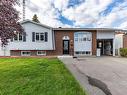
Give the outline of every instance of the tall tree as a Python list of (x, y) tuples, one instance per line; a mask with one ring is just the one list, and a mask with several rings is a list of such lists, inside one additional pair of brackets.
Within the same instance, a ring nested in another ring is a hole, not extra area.
[(24, 31), (22, 27), (18, 21), (19, 21), (19, 13), (14, 7), (15, 5), (19, 5), (19, 2), (21, 1), (17, 0), (0, 0), (0, 38), (2, 45), (3, 46), (8, 44), (8, 39), (10, 39), (14, 37), (17, 33), (23, 33)]
[(41, 22), (39, 21), (37, 15), (35, 13), (32, 19), (32, 21), (39, 23)]

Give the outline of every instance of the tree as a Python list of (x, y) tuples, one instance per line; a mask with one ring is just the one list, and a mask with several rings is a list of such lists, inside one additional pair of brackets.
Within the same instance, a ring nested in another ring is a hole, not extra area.
[(12, 39), (17, 33), (23, 33), (24, 31), (22, 27), (18, 21), (19, 21), (19, 13), (14, 7), (15, 5), (19, 5), (19, 0), (0, 0), (0, 38), (2, 46), (7, 45), (8, 43), (8, 39)]
[(39, 21), (37, 15), (35, 13), (32, 19), (32, 21), (39, 23), (41, 22)]

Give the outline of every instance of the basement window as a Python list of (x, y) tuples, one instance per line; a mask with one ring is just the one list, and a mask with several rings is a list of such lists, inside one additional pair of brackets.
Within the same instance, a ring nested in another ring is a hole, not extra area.
[(46, 55), (46, 51), (37, 51), (37, 55), (39, 56), (40, 55), (45, 56)]
[(21, 51), (21, 56), (30, 56), (31, 54), (31, 52), (29, 51)]

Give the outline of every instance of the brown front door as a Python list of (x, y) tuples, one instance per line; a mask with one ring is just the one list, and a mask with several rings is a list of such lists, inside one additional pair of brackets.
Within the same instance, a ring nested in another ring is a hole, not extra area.
[(69, 54), (69, 40), (63, 40), (63, 54)]

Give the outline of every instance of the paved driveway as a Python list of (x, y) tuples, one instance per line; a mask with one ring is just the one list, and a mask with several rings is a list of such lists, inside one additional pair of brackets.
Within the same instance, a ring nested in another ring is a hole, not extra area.
[(87, 75), (100, 80), (106, 84), (110, 90), (112, 94), (113, 95), (127, 95), (127, 58), (123, 58), (107, 57), (102, 57), (94, 58), (89, 57), (85, 58), (79, 58), (78, 60), (74, 60), (74, 63), (79, 70)]

